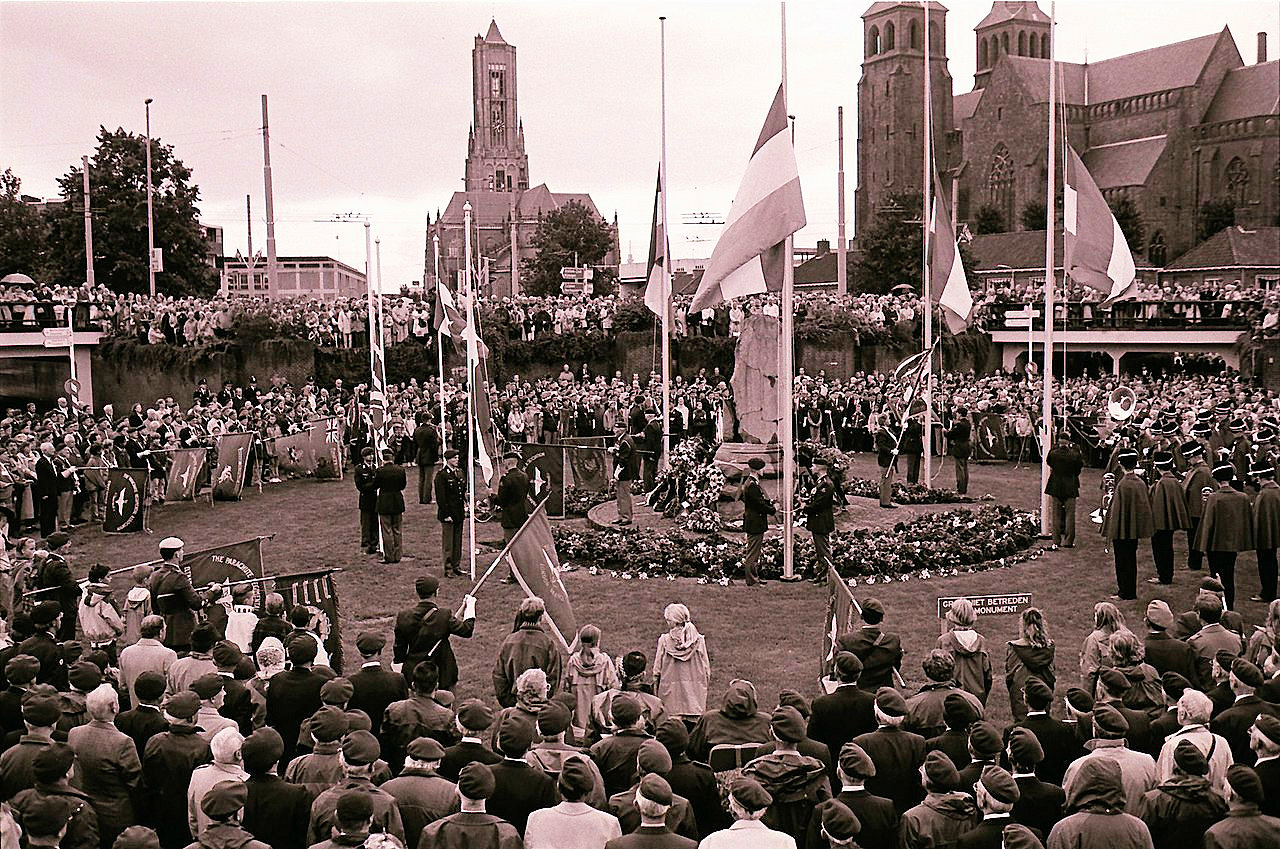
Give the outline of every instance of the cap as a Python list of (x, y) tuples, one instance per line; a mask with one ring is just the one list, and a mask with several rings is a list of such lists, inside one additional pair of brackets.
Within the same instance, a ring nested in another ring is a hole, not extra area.
[(241, 748), (243, 766), (249, 774), (256, 775), (268, 772), (270, 768), (278, 763), (284, 752), (284, 744), (281, 735), (271, 726), (264, 726), (255, 730), (246, 738)]
[(1257, 774), (1253, 768), (1242, 764), (1235, 764), (1228, 768), (1226, 775), (1228, 783), (1237, 796), (1249, 801), (1259, 804), (1264, 800), (1264, 792), (1262, 784)]
[(471, 699), (462, 703), (457, 712), (457, 718), (462, 727), (470, 731), (483, 731), (491, 726), (494, 718), (492, 710), (482, 701), (478, 699)]
[(689, 743), (689, 732), (682, 721), (674, 717), (667, 717), (658, 726), (655, 731), (655, 738), (666, 747), (670, 755), (674, 758), (685, 753)]
[(907, 712), (906, 702), (898, 691), (890, 687), (882, 687), (877, 690), (875, 698), (875, 707), (888, 717), (896, 717), (905, 716)]
[(1044, 761), (1044, 752), (1036, 734), (1030, 729), (1020, 726), (1016, 726), (1010, 732), (1008, 745), (1012, 760), (1017, 764), (1023, 766), (1034, 766)]
[(943, 752), (938, 749), (928, 752), (924, 762), (925, 775), (929, 783), (936, 789), (944, 791), (952, 790), (959, 786), (960, 780), (959, 774), (951, 759)]
[(885, 612), (883, 605), (877, 598), (871, 597), (867, 597), (862, 603), (861, 607), (864, 614), (869, 612), (883, 616)]
[(206, 792), (200, 803), (201, 810), (213, 820), (224, 820), (243, 808), (247, 801), (248, 790), (246, 784), (241, 781), (223, 781), (216, 784)]
[(112, 849), (162, 849), (158, 836), (154, 830), (143, 826), (130, 826), (120, 834), (112, 845)]
[(1043, 845), (1031, 830), (1022, 824), (1011, 823), (1004, 826), (1002, 834), (1002, 843), (1003, 849), (1044, 849)]
[(44, 628), (52, 624), (63, 611), (59, 603), (54, 601), (42, 601), (34, 606), (30, 614), (33, 625), (39, 628)]
[(765, 461), (758, 457), (751, 457), (747, 463), (748, 467), (755, 471), (759, 471), (764, 469), (766, 465)]
[(4, 666), (4, 677), (10, 684), (21, 685), (34, 681), (40, 671), (40, 662), (36, 657), (26, 654), (21, 654), (11, 657)]
[(381, 753), (380, 745), (376, 737), (368, 731), (361, 730), (349, 733), (345, 738), (342, 744), (342, 753), (345, 760), (348, 764), (359, 765), (368, 765), (377, 761)]
[(36, 795), (24, 806), (22, 826), (24, 833), (30, 837), (51, 837), (57, 835), (68, 822), (78, 806), (69, 797)]
[(1028, 678), (1023, 687), (1028, 705), (1033, 708), (1040, 709), (1048, 706), (1053, 701), (1053, 690), (1043, 680), (1033, 676)]
[(1264, 458), (1254, 462), (1250, 466), (1250, 474), (1255, 477), (1267, 477), (1275, 475), (1274, 463)]
[(459, 774), (457, 785), (459, 792), (465, 797), (472, 800), (488, 799), (493, 793), (495, 788), (495, 779), (490, 768), (478, 762), (471, 762), (462, 768)]
[(1118, 695), (1125, 693), (1131, 687), (1128, 677), (1122, 672), (1112, 667), (1104, 669), (1099, 673), (1099, 680), (1107, 691), (1113, 694)]
[(1224, 672), (1230, 672), (1233, 662), (1238, 657), (1237, 653), (1229, 649), (1223, 649), (1216, 650), (1213, 659)]
[(1104, 703), (1096, 705), (1093, 715), (1094, 727), (1116, 737), (1124, 736), (1129, 730), (1129, 723), (1125, 716), (1110, 704)]
[(1211, 576), (1207, 576), (1200, 581), (1199, 590), (1206, 590), (1218, 594), (1224, 593), (1224, 585), (1215, 577)]
[(1227, 401), (1220, 401), (1214, 405), (1212, 412), (1215, 415), (1219, 417), (1225, 417), (1230, 415), (1232, 411), (1231, 404)]
[(439, 579), (431, 575), (426, 575), (416, 579), (415, 584), (416, 591), (420, 597), (426, 597), (435, 594), (439, 588)]
[(994, 756), (999, 754), (1003, 749), (1000, 732), (994, 725), (988, 722), (979, 722), (971, 728), (969, 736), (969, 744), (975, 754), (981, 756)]
[(1161, 676), (1160, 680), (1163, 691), (1170, 700), (1177, 700), (1188, 689), (1194, 688), (1189, 680), (1180, 674), (1170, 670), (1166, 670)]
[(243, 653), (235, 643), (225, 640), (216, 644), (211, 651), (211, 655), (214, 662), (219, 668), (233, 668), (238, 665), (243, 658)]
[(1231, 674), (1244, 684), (1254, 688), (1261, 686), (1265, 681), (1263, 674), (1257, 666), (1243, 658), (1237, 657), (1232, 662), (1230, 668)]
[(55, 551), (66, 545), (71, 539), (70, 535), (63, 531), (57, 531), (50, 535), (45, 540), (50, 551)]
[(789, 743), (797, 743), (806, 737), (806, 728), (804, 720), (796, 708), (789, 706), (780, 706), (772, 712), (770, 723), (774, 735), (781, 741)]
[[(359, 730), (368, 731), (372, 731), (372, 723), (368, 714), (364, 710), (355, 709), (345, 711), (345, 715), (347, 722), (347, 731), (351, 732)], [(447, 691), (439, 691), (442, 693)]]
[(779, 692), (778, 699), (779, 706), (789, 706), (795, 708), (806, 721), (811, 714), (811, 706), (805, 697), (797, 691), (790, 689), (786, 689)]
[(310, 730), (313, 737), (319, 742), (331, 742), (341, 739), (349, 729), (349, 723), (346, 715), (341, 708), (331, 705), (324, 705), (311, 716), (310, 723)]
[[(674, 794), (667, 780), (660, 775), (651, 773), (643, 776), (640, 781), (638, 789), (641, 796), (648, 800), (657, 804), (669, 806), (673, 804)], [(739, 803), (747, 807), (746, 803), (740, 798)], [(748, 810), (758, 810), (758, 807), (752, 807)], [(770, 802), (766, 802), (762, 807), (766, 807)], [(743, 780), (755, 782), (749, 778)], [(759, 792), (764, 793), (762, 787)]]
[(214, 699), (224, 688), (224, 678), (216, 673), (210, 673), (201, 676), (191, 683), (190, 688), (201, 700)]
[(572, 723), (572, 716), (570, 710), (563, 704), (555, 700), (551, 700), (539, 711), (537, 719), (537, 727), (540, 734), (545, 737), (557, 735), (569, 729)]
[(158, 701), (164, 694), (167, 684), (165, 676), (158, 672), (149, 670), (139, 674), (134, 683), (134, 691), (139, 699), (151, 702)]
[(839, 769), (849, 776), (856, 779), (868, 779), (876, 776), (876, 767), (867, 752), (855, 743), (849, 742), (844, 744), (839, 753), (838, 763)]
[(177, 719), (190, 719), (198, 713), (200, 706), (201, 699), (195, 692), (188, 690), (173, 695), (164, 703), (164, 712)]
[(1121, 450), (1116, 457), (1118, 463), (1126, 469), (1132, 469), (1136, 467), (1139, 457), (1137, 451), (1127, 448)]
[(856, 654), (846, 651), (838, 651), (834, 659), (834, 666), (836, 673), (844, 682), (855, 682), (863, 669), (863, 664)]
[(673, 766), (671, 755), (663, 744), (655, 739), (645, 739), (637, 751), (637, 766), (640, 774), (655, 773), (662, 775), (668, 774)]
[(497, 747), (500, 753), (508, 757), (523, 757), (531, 745), (535, 736), (532, 722), (522, 716), (512, 713), (505, 713), (500, 720), (497, 737)]
[(1175, 620), (1169, 605), (1164, 600), (1156, 599), (1147, 604), (1146, 619), (1149, 625), (1163, 630), (1172, 626)]
[(75, 754), (71, 747), (62, 743), (55, 742), (51, 745), (40, 749), (32, 760), (32, 771), (37, 781), (48, 783), (56, 782), (67, 775), (75, 761)]
[(741, 776), (734, 781), (730, 788), (730, 797), (748, 812), (758, 811), (770, 806), (773, 801), (772, 795), (755, 779), (749, 776)]
[(322, 704), (343, 706), (354, 696), (354, 686), (346, 677), (335, 677), (325, 682), (321, 687), (320, 696)]
[(455, 458), (459, 457), (459, 452), (455, 449), (449, 448), (444, 453), (444, 457), (446, 460)]
[[(1191, 459), (1203, 455), (1204, 451), (1203, 445), (1197, 441), (1193, 440), (1182, 443), (1179, 447), (1179, 449), (1185, 459)], [(1193, 426), (1192, 432), (1195, 433), (1198, 428)]]
[(1066, 703), (1079, 713), (1089, 713), (1094, 710), (1095, 704), (1093, 697), (1086, 691), (1080, 688), (1072, 687), (1067, 690), (1066, 697)]
[(998, 766), (990, 765), (983, 768), (979, 781), (988, 794), (997, 801), (1007, 804), (1014, 804), (1020, 797), (1020, 791), (1010, 773)]
[(821, 828), (833, 840), (850, 840), (858, 835), (861, 829), (860, 821), (849, 807), (837, 799), (831, 799), (819, 804)]
[[(563, 764), (559, 778), (559, 784), (563, 791), (567, 790), (576, 799), (581, 799), (588, 795), (595, 786), (593, 772), (586, 762), (580, 757), (569, 757)], [(657, 775), (653, 775), (654, 780), (663, 780)], [(640, 782), (643, 786), (643, 777)]]
[(1247, 422), (1242, 418), (1235, 418), (1230, 421), (1228, 425), (1228, 430), (1232, 433), (1243, 433), (1247, 428)]
[(632, 697), (624, 695), (619, 695), (614, 697), (610, 703), (610, 712), (615, 727), (622, 728), (631, 726), (640, 718), (642, 711), (640, 703)]
[(418, 737), (408, 744), (405, 751), (408, 756), (416, 760), (425, 761), (444, 759), (445, 754), (444, 749), (439, 742), (430, 737)]
[(345, 823), (364, 823), (373, 817), (374, 811), (372, 797), (369, 793), (362, 790), (350, 790), (340, 796), (336, 805), (335, 813), (339, 821)]
[(1209, 764), (1203, 752), (1190, 739), (1184, 739), (1176, 745), (1173, 755), (1175, 767), (1187, 775), (1196, 776), (1208, 775), (1209, 770)]
[(167, 550), (171, 551), (184, 548), (185, 544), (181, 539), (175, 536), (171, 536), (164, 539), (160, 542), (158, 547), (162, 552)]
[(71, 665), (68, 670), (68, 681), (71, 687), (82, 692), (88, 692), (94, 689), (102, 683), (102, 673), (100, 668), (91, 662), (82, 660)]
[(1262, 712), (1254, 721), (1253, 726), (1257, 729), (1274, 744), (1280, 745), (1280, 718)]
[(370, 656), (376, 654), (384, 648), (387, 642), (386, 637), (380, 634), (369, 632), (361, 632), (356, 639), (356, 646), (358, 651), (365, 656)]

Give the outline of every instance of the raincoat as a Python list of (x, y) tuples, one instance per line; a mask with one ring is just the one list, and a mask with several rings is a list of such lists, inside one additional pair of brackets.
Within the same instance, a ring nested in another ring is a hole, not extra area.
[(992, 669), (984, 637), (973, 629), (954, 629), (939, 637), (936, 647), (948, 651), (952, 656), (955, 663), (954, 679), (959, 686), (975, 696), (985, 705), (993, 683)]
[(134, 586), (128, 591), (125, 601), (123, 614), (124, 630), (122, 642), (124, 646), (134, 645), (140, 638), (140, 628), (142, 620), (152, 613), (151, 596), (147, 586)]
[(1154, 849), (1148, 828), (1139, 818), (1125, 812), (1126, 798), (1122, 784), (1119, 763), (1103, 759), (1086, 759), (1080, 766), (1079, 779), (1068, 792), (1067, 809), (1073, 812), (1053, 827), (1045, 849), (1080, 849), (1085, 846), (1109, 849)]
[(743, 768), (743, 774), (755, 778), (774, 798), (762, 821), (771, 828), (789, 834), (802, 844), (815, 806), (831, 797), (831, 790), (824, 764), (815, 758), (788, 751), (771, 753), (755, 759)]
[(930, 792), (922, 802), (909, 810), (902, 817), (900, 828), (900, 848), (905, 849), (931, 849), (936, 846), (953, 845), (958, 837), (974, 827), (980, 818), (972, 797), (964, 792), (953, 791), (942, 793)]
[(692, 623), (687, 622), (659, 636), (653, 667), (658, 680), (657, 696), (661, 699), (667, 714), (684, 717), (697, 717), (706, 712), (707, 692), (710, 679), (709, 658), (704, 638)]
[(698, 720), (691, 734), (687, 751), (691, 759), (705, 762), (712, 746), (718, 744), (763, 743), (773, 740), (769, 714), (758, 712), (755, 688), (748, 682), (735, 680), (728, 687), (721, 710), (704, 713)]
[(111, 587), (106, 584), (87, 584), (79, 605), (78, 615), (81, 628), (87, 641), (95, 648), (114, 642), (124, 631), (124, 622), (110, 601)]
[(1176, 849), (1186, 844), (1186, 835), (1204, 833), (1208, 827), (1226, 815), (1228, 804), (1213, 788), (1205, 777), (1180, 774), (1142, 795), (1137, 814), (1147, 825), (1156, 849)]
[(608, 655), (599, 651), (594, 651), (589, 660), (584, 652), (580, 651), (570, 656), (565, 666), (563, 690), (574, 697), (573, 724), (577, 729), (585, 729), (589, 723), (593, 699), (598, 694), (618, 686), (619, 680), (614, 664)]
[(1052, 689), (1056, 683), (1056, 674), (1054, 668), (1054, 646), (1042, 647), (1009, 641), (1006, 658), (1006, 682), (1009, 693), (1012, 715), (1018, 723), (1026, 718), (1028, 709), (1025, 700), (1023, 689), (1028, 677), (1037, 677)]

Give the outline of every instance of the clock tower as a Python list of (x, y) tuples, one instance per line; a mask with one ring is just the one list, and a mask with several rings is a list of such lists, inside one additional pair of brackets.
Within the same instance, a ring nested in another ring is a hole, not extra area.
[(529, 188), (528, 165), (522, 126), (517, 113), (516, 69), (516, 48), (504, 41), (495, 21), (491, 21), (487, 33), (482, 37), (477, 34), (472, 56), (473, 72), (473, 123), (469, 134), (465, 181), (466, 191), (519, 192)]

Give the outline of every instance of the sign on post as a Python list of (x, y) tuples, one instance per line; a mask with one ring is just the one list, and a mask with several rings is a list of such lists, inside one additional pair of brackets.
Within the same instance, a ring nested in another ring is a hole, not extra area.
[(65, 381), (64, 384), (64, 391), (74, 400), (78, 400), (81, 385), (79, 381), (73, 378)]
[[(968, 600), (974, 607), (977, 616), (1006, 615), (1019, 614), (1026, 608), (1032, 605), (1033, 593), (1014, 592), (1010, 593), (951, 597), (940, 597), (937, 601), (937, 616), (942, 621), (954, 602), (962, 598)], [(945, 634), (946, 628), (944, 622), (942, 630)]]
[(159, 273), (164, 272), (163, 261), (163, 248), (155, 247), (151, 256), (151, 271)]
[(73, 340), (71, 328), (65, 327), (52, 327), (50, 328), (44, 328), (42, 332), (43, 338), (43, 346), (47, 348), (67, 347), (71, 345)]
[(560, 272), (562, 280), (571, 281), (583, 281), (588, 279), (586, 273), (587, 269), (578, 267), (561, 267)]

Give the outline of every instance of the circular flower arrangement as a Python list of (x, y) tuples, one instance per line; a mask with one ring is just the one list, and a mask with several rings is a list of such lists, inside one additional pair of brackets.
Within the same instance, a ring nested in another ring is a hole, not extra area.
[[(797, 445), (797, 454), (805, 453), (812, 457), (822, 457), (828, 462), (832, 478), (843, 486), (846, 495), (879, 499), (879, 480), (855, 477), (850, 474), (851, 465), (848, 456), (838, 449), (810, 440)], [(932, 504), (973, 503), (977, 500), (950, 489), (929, 487), (918, 483), (914, 484), (903, 481), (894, 481), (892, 485), (892, 496), (895, 503), (913, 505)]]
[(654, 490), (650, 493), (649, 504), (669, 518), (681, 517), (681, 525), (689, 530), (712, 531), (721, 527), (715, 509), (725, 484), (725, 474), (713, 464), (714, 446), (700, 438), (685, 438), (671, 452), (668, 466), (658, 474)]
[(585, 517), (590, 510), (597, 505), (616, 498), (616, 492), (612, 486), (606, 491), (593, 491), (570, 487), (565, 492), (564, 502), (565, 516), (578, 518)]

